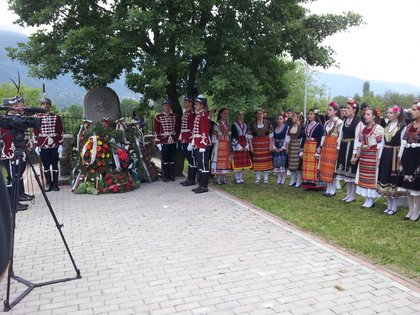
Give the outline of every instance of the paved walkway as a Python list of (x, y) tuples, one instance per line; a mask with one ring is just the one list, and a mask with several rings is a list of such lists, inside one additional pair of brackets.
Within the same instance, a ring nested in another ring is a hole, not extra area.
[[(12, 314), (148, 314), (152, 315), (175, 314), (345, 314), (420, 314), (420, 295), (417, 288), (409, 288), (366, 266), (257, 211), (216, 191), (200, 195), (194, 194), (177, 183), (157, 183), (143, 185), (140, 189), (129, 193), (97, 196), (72, 194), (68, 187), (49, 195), (77, 264), (82, 273), (82, 279), (35, 289), (9, 313)], [(43, 199), (39, 195), (29, 211), (18, 213), (15, 268), (17, 274), (36, 282), (75, 274)], [(14, 283), (12, 290), (15, 295), (25, 287)], [(4, 280), (0, 285), (0, 300), (4, 299), (5, 287)]]

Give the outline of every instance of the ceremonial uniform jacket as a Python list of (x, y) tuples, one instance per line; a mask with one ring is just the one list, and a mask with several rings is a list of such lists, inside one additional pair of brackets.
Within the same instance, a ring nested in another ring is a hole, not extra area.
[[(13, 141), (15, 137), (15, 135), (13, 134), (11, 129), (3, 128), (4, 127), (0, 128), (0, 135), (2, 136), (1, 141), (2, 142), (1, 149), (0, 160), (2, 160), (13, 159), (14, 155), (15, 145), (14, 147)], [(28, 140), (30, 139), (28, 131), (25, 131), (25, 136), (24, 141), (27, 149), (30, 150), (32, 149), (32, 142)]]
[(192, 138), (193, 136), (193, 143), (192, 141), (194, 148), (199, 149), (204, 149), (208, 146), (211, 146), (210, 129), (210, 121), (209, 119), (207, 110), (203, 109), (204, 110), (199, 111), (196, 116), (194, 122)]
[(34, 133), (36, 137), (37, 141), (37, 146), (43, 149), (48, 149), (55, 148), (63, 144), (63, 128), (62, 121), (60, 116), (54, 113), (49, 112), (47, 113), (38, 114), (37, 117), (41, 119), (41, 129), (34, 129)]
[(196, 115), (194, 109), (188, 109), (183, 113), (181, 121), (181, 130), (180, 139), (181, 143), (187, 143), (192, 142), (192, 134), (194, 123), (194, 122)]
[(177, 115), (173, 113), (167, 114), (163, 112), (157, 115), (154, 119), (154, 132), (155, 144), (170, 144), (174, 143), (178, 140), (179, 136), (179, 119)]

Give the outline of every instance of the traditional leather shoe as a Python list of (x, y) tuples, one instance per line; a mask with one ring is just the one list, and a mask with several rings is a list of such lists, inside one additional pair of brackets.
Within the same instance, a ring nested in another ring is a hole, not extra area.
[(26, 204), (22, 204), (18, 202), (16, 207), (16, 211), (24, 211), (28, 209), (28, 205)]
[(201, 190), (201, 188), (203, 187), (199, 186), (193, 189), (191, 190), (194, 192)]
[(403, 219), (404, 220), (410, 220), (410, 217), (405, 216)]
[(34, 198), (33, 194), (32, 196), (25, 193), (24, 193), (20, 195), (19, 194), (18, 201), (30, 201), (34, 199)]
[(192, 181), (188, 180), (183, 184), (181, 185), (185, 187), (196, 185), (195, 184), (195, 182), (190, 182)]
[(208, 188), (206, 187), (200, 187), (200, 190), (194, 191), (196, 193), (204, 193), (208, 192)]
[(162, 180), (164, 182), (169, 182), (169, 179), (165, 177), (163, 177)]
[(410, 218), (410, 222), (411, 221), (415, 222), (420, 220), (420, 215), (418, 215), (417, 218), (413, 219)]

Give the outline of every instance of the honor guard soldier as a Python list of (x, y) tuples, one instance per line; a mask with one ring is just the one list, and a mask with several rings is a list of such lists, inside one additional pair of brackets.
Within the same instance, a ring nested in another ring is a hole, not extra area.
[(209, 164), (210, 156), (211, 145), (210, 130), (210, 122), (208, 113), (207, 108), (207, 100), (204, 96), (200, 95), (196, 98), (195, 103), (196, 116), (195, 118), (193, 127), (192, 144), (193, 146), (195, 159), (198, 167), (199, 175), (199, 183), (198, 187), (192, 190), (196, 193), (203, 193), (208, 192), (208, 185), (210, 174)]
[[(33, 130), (36, 137), (36, 144), (37, 146), (35, 150), (40, 157), (44, 168), (44, 174), (46, 181), (45, 191), (59, 191), (58, 183), (59, 171), (58, 167), (59, 155), (63, 150), (63, 128), (62, 121), (60, 116), (50, 111), (52, 103), (50, 99), (44, 97), (40, 102), (42, 108), (46, 109), (47, 113), (38, 114), (37, 117), (41, 118), (41, 128)], [(52, 179), (51, 174), (50, 167), (52, 167)]]
[(154, 135), (155, 143), (161, 152), (163, 167), (163, 182), (175, 181), (174, 164), (174, 159), (176, 151), (177, 142), (179, 137), (179, 117), (171, 111), (172, 102), (168, 99), (167, 99), (162, 102), (162, 107), (163, 111), (154, 117)]
[[(7, 172), (6, 186), (11, 200), (12, 194), (12, 189), (13, 181), (12, 183), (13, 174), (18, 171), (20, 166), (19, 182), (18, 201), (16, 207), (16, 211), (23, 211), (28, 209), (28, 205), (20, 203), (19, 201), (30, 201), (35, 197), (32, 195), (25, 194), (23, 175), (26, 169), (26, 153), (23, 154), (22, 165), (17, 165), (19, 164), (14, 154), (15, 148), (13, 141), (15, 137), (11, 129), (4, 128), (0, 128), (0, 133), (3, 144), (1, 147), (1, 153), (0, 158)], [(8, 106), (14, 107), (10, 110), (6, 113), (9, 115), (20, 115), (25, 106), (25, 102), (23, 96), (18, 96), (10, 99)], [(27, 149), (31, 149), (31, 145), (28, 132), (26, 130), (25, 135), (25, 143)]]
[(181, 127), (180, 140), (182, 148), (183, 153), (188, 162), (188, 175), (187, 180), (180, 183), (181, 185), (186, 186), (190, 186), (195, 185), (197, 170), (197, 168), (193, 154), (192, 138), (192, 134), (194, 122), (196, 116), (194, 108), (194, 102), (193, 98), (187, 96), (184, 100), (184, 108), (185, 110), (182, 116), (181, 123)]

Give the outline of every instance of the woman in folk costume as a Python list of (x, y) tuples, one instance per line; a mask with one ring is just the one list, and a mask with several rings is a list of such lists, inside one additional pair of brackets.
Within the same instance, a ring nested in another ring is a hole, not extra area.
[(244, 169), (252, 169), (252, 164), (250, 154), (250, 147), (247, 135), (248, 131), (248, 125), (244, 121), (244, 113), (241, 112), (237, 114), (236, 120), (233, 124), (231, 128), (232, 155), (232, 168), (235, 173), (235, 181), (238, 185), (244, 183), (243, 174)]
[(345, 180), (347, 187), (347, 195), (341, 200), (348, 203), (355, 201), (356, 184), (354, 183), (357, 171), (358, 161), (353, 164), (351, 162), (352, 157), (357, 153), (357, 144), (359, 137), (360, 130), (364, 127), (358, 114), (359, 108), (356, 102), (353, 98), (350, 98), (347, 103), (346, 108), (346, 117), (343, 122), (342, 133), (340, 144), (340, 149), (338, 153), (336, 172), (337, 178), (339, 180)]
[(388, 107), (386, 114), (389, 122), (384, 131), (384, 138), (385, 142), (381, 157), (378, 174), (377, 191), (382, 195), (388, 197), (388, 205), (384, 213), (390, 215), (394, 215), (397, 211), (398, 200), (400, 195), (405, 195), (405, 192), (397, 192), (397, 173), (399, 162), (398, 154), (401, 146), (401, 139), (405, 132), (405, 126), (402, 108), (398, 106)]
[(377, 116), (376, 110), (370, 108), (366, 110), (364, 118), (365, 118), (366, 126), (361, 130), (357, 147), (357, 154), (352, 159), (352, 163), (354, 164), (359, 161), (355, 182), (357, 186), (356, 193), (364, 197), (365, 197), (365, 202), (362, 207), (367, 208), (371, 208), (375, 206), (374, 199), (380, 196), (377, 191), (378, 167), (383, 147), (384, 129), (379, 125), (375, 123), (375, 119)]
[(273, 145), (273, 128), (272, 124), (267, 120), (269, 119), (264, 118), (265, 114), (264, 110), (261, 109), (257, 111), (256, 120), (252, 123), (248, 132), (248, 136), (250, 139), (250, 148), (252, 155), (253, 169), (256, 175), (256, 183), (259, 184), (261, 180), (261, 172), (264, 172), (264, 183), (268, 185), (268, 177), (269, 171), (273, 169), (272, 149)]
[(230, 158), (229, 137), (228, 111), (227, 108), (223, 108), (219, 110), (217, 120), (212, 130), (214, 139), (214, 146), (212, 154), (211, 165), (212, 169), (211, 171), (213, 175), (215, 175), (218, 185), (227, 184), (227, 175), (229, 174), (231, 166)]
[(419, 221), (420, 217), (420, 99), (412, 105), (411, 111), (412, 117), (414, 121), (408, 125), (402, 139), (399, 155), (402, 167), (400, 176), (398, 178), (398, 190), (406, 192), (409, 209), (409, 211), (403, 220)]
[(302, 160), (299, 154), (300, 152), (300, 148), (301, 140), (303, 136), (303, 114), (294, 112), (291, 116), (292, 126), (288, 130), (287, 140), (288, 144), (288, 152), (287, 150), (288, 158), (288, 168), (291, 174), (291, 177), (289, 186), (300, 187), (301, 183), (302, 175)]
[(279, 115), (276, 120), (276, 127), (273, 132), (273, 160), (274, 168), (273, 172), (277, 175), (277, 184), (283, 185), (285, 181), (286, 177), (287, 144), (288, 145), (286, 140), (289, 126), (285, 124), (285, 120), (283, 115)]
[(307, 122), (305, 126), (301, 144), (301, 150), (300, 155), (302, 158), (302, 167), (303, 179), (302, 188), (316, 190), (320, 190), (325, 188), (325, 183), (323, 183), (319, 180), (318, 171), (318, 161), (319, 155), (317, 151), (321, 144), (321, 139), (323, 135), (324, 129), (319, 119), (318, 113), (318, 109), (313, 108), (308, 111)]
[(326, 183), (327, 187), (325, 195), (328, 197), (335, 196), (336, 192), (335, 173), (337, 157), (340, 146), (340, 139), (343, 122), (340, 118), (340, 109), (336, 102), (329, 102), (327, 113), (329, 120), (325, 123), (324, 130), (324, 135), (321, 141), (321, 149), (319, 150), (320, 156), (320, 180)]

